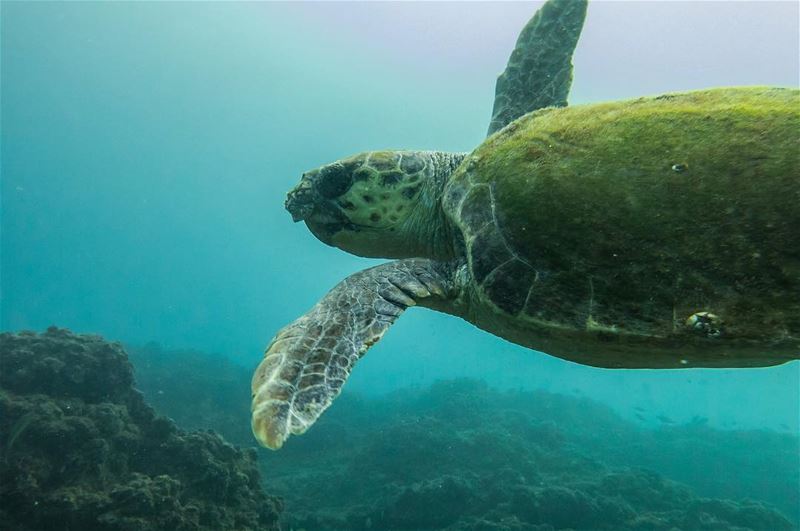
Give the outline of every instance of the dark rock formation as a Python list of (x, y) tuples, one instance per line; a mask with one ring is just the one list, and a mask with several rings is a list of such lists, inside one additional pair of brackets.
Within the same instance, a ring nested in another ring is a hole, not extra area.
[(143, 392), (148, 403), (157, 411), (169, 416), (185, 429), (213, 429), (234, 445), (257, 446), (250, 427), (250, 380), (253, 370), (234, 364), (223, 356), (192, 350), (164, 350), (154, 342), (140, 347), (126, 346), (129, 358), (134, 367), (136, 375), (136, 387)]
[[(722, 500), (699, 497), (691, 488), (671, 481), (656, 472), (628, 466), (610, 465), (603, 459), (605, 440), (643, 437), (607, 408), (591, 401), (539, 392), (498, 392), (470, 380), (438, 383), (428, 390), (397, 393), (382, 400), (362, 401), (341, 397), (329, 415), (304, 436), (290, 442), (281, 452), (264, 456), (264, 467), (272, 488), (286, 495), (289, 525), (295, 528), (357, 530), (391, 529), (504, 530), (546, 531), (559, 529), (670, 530), (793, 530), (793, 524), (770, 505), (748, 500)], [(651, 452), (671, 451), (655, 445)], [(701, 475), (705, 463), (698, 463)]]
[(236, 448), (212, 432), (184, 433), (169, 420), (155, 414), (133, 387), (133, 372), (124, 349), (97, 336), (76, 335), (64, 329), (49, 328), (43, 335), (30, 332), (0, 334), (0, 520), (7, 529), (39, 531), (54, 530), (276, 530), (281, 504), (277, 498), (266, 495), (261, 489), (255, 451)]
[[(624, 420), (607, 407), (586, 398), (535, 391), (496, 391), (476, 381), (447, 381), (427, 389), (402, 391), (369, 400), (346, 392), (306, 435), (291, 438), (279, 452), (262, 451), (260, 463), (270, 491), (286, 497), (285, 521), (289, 529), (325, 530), (442, 529), (472, 531), (583, 529), (761, 529), (773, 531), (794, 527), (779, 511), (795, 520), (800, 494), (800, 460), (797, 436), (762, 430), (718, 430), (698, 422), (647, 429)], [(141, 387), (150, 402), (183, 426), (215, 428), (242, 445), (253, 438), (246, 423), (237, 420), (248, 413), (250, 370), (225, 361), (223, 357), (192, 351), (164, 351), (154, 345), (130, 351)]]

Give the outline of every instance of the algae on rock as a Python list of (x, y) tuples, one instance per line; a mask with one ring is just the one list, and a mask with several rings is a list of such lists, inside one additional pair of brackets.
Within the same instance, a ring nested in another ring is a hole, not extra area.
[(63, 329), (51, 328), (44, 333), (0, 333), (0, 519), (11, 528), (23, 531), (72, 529), (84, 531), (141, 530), (277, 530), (282, 504), (278, 498), (267, 495), (261, 488), (255, 450), (236, 448), (211, 431), (188, 433), (177, 428), (172, 421), (156, 414), (133, 387), (133, 370), (122, 347), (96, 336), (77, 335)]

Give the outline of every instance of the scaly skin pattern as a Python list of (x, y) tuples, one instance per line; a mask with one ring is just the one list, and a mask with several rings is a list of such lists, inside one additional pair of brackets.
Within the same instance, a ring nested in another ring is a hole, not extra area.
[(473, 282), (469, 319), (482, 328), (523, 345), (578, 362), (603, 367), (737, 367), (775, 365), (800, 356), (800, 91), (757, 87), (709, 90), (611, 103), (534, 111), (491, 137), (465, 160), (444, 189), (444, 210), (462, 235)]
[(288, 195), (287, 206), (297, 220), (304, 220), (312, 232), (324, 242), (361, 256), (392, 258), (427, 257), (445, 259), (452, 257), (451, 235), (440, 232), (448, 227), (439, 206), (439, 199), (445, 182), (467, 154), (430, 151), (373, 151), (361, 153), (307, 172), (299, 183)]
[(567, 98), (572, 80), (572, 57), (586, 16), (587, 0), (552, 0), (543, 5), (522, 30), (504, 72), (499, 76), (496, 85), (496, 93), (491, 122), (488, 131), (489, 135), (496, 132), (515, 119), (537, 109), (554, 106), (562, 107), (567, 105)]
[(335, 287), (307, 313), (281, 330), (270, 344), (252, 379), (252, 426), (254, 434), (261, 444), (272, 449), (280, 448), (290, 434), (301, 434), (314, 422), (338, 395), (353, 366), (373, 343), (377, 342), (406, 308), (420, 304), (438, 309), (448, 306), (460, 289), (454, 285), (454, 266), (425, 259), (406, 259), (380, 265), (351, 275)]

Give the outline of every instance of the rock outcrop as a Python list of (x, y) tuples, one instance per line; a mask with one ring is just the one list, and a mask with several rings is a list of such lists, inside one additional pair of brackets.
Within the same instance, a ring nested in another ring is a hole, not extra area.
[(0, 334), (0, 519), (7, 528), (24, 531), (69, 530), (83, 531), (172, 530), (277, 530), (282, 505), (279, 499), (262, 491), (255, 450), (236, 448), (213, 432), (184, 432), (168, 419), (156, 414), (134, 388), (133, 369), (122, 346), (96, 336), (76, 335), (64, 329), (50, 328), (44, 333), (25, 332)]

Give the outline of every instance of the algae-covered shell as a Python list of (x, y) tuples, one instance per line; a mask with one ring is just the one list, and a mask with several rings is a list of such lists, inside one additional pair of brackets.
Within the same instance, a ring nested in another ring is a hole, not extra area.
[(723, 366), (769, 365), (798, 357), (800, 342), (800, 91), (769, 88), (730, 88), (675, 94), (619, 102), (539, 110), (518, 120), (484, 141), (452, 177), (445, 191), (444, 208), (463, 236), (473, 280), (475, 302), (493, 307), (493, 315), (477, 319), (477, 324), (539, 349), (591, 365), (654, 367), (686, 365)]

